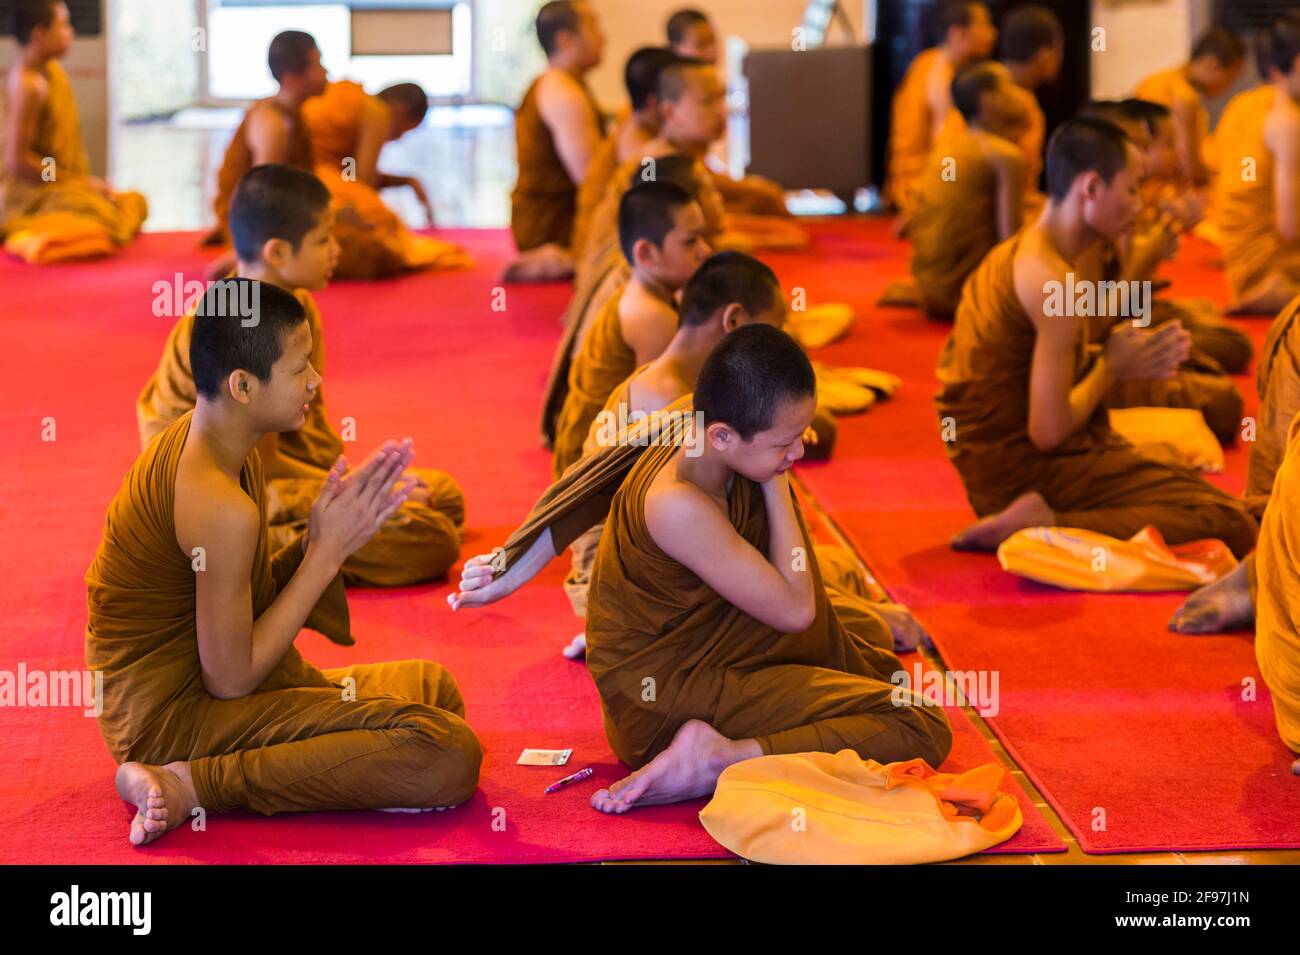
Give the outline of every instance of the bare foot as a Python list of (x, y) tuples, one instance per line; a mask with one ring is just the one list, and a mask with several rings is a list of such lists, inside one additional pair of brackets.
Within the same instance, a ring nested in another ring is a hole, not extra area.
[(763, 755), (756, 740), (730, 741), (706, 723), (692, 719), (683, 724), (676, 733), (670, 746), (643, 767), (606, 789), (599, 790), (592, 796), (591, 805), (604, 813), (621, 814), (636, 806), (668, 804), (711, 794), (722, 771), (733, 763)]
[(1250, 597), (1247, 564), (1243, 561), (1227, 575), (1192, 592), (1171, 618), (1168, 626), (1171, 631), (1186, 634), (1218, 633), (1248, 627), (1254, 623), (1255, 609)]
[(129, 840), (132, 845), (143, 845), (153, 841), (190, 818), (192, 810), (198, 806), (188, 764), (184, 762), (174, 762), (159, 767), (136, 762), (120, 764), (115, 777), (116, 790), (122, 799), (135, 805), (138, 812), (130, 824)]
[(587, 643), (585, 633), (580, 633), (562, 650), (562, 654), (567, 658), (573, 660), (584, 660), (587, 649)]
[(1300, 759), (1296, 759), (1293, 763), (1291, 769), (1294, 775), (1300, 776)]
[(922, 644), (932, 648), (932, 644), (929, 634), (906, 606), (894, 603), (876, 603), (871, 606), (884, 620), (890, 629), (894, 642), (895, 653), (909, 652), (917, 649)]
[(949, 543), (952, 548), (961, 551), (993, 551), (1005, 540), (1017, 531), (1030, 527), (1051, 526), (1055, 521), (1055, 516), (1043, 497), (1037, 492), (1031, 491), (1020, 496), (1001, 512), (982, 519), (954, 536)]

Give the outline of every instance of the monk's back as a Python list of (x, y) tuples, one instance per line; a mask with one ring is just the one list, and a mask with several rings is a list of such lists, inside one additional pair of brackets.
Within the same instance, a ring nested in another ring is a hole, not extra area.
[(928, 310), (951, 313), (959, 300), (962, 284), (998, 241), (997, 175), (976, 134), (967, 128), (937, 143), (922, 181), (918, 209), (909, 227), (909, 237), (913, 243), (912, 271)]
[(1216, 130), (1220, 164), (1216, 185), (1216, 209), (1231, 278), (1234, 260), (1270, 257), (1278, 245), (1274, 197), (1274, 158), (1265, 143), (1264, 128), (1277, 94), (1272, 86), (1265, 85), (1239, 94), (1230, 101)]
[(286, 147), (285, 164), (310, 172), (314, 169), (311, 143), (302, 115), (290, 112), (270, 97), (255, 104), (247, 110), (225, 151), (218, 175), (217, 195), (214, 201), (214, 209), (223, 232), (226, 227), (230, 200), (239, 181), (253, 165), (253, 154), (248, 142), (248, 128), (252, 117), (258, 109), (271, 109), (280, 114), (289, 132)]
[(345, 160), (354, 156), (364, 107), (368, 96), (363, 87), (351, 80), (328, 83), (323, 94), (307, 99), (302, 108), (303, 121), (315, 163), (339, 173)]
[(903, 192), (910, 187), (912, 181), (923, 169), (929, 153), (933, 122), (927, 88), (928, 78), (941, 53), (936, 47), (920, 52), (909, 66), (894, 95), (891, 106), (888, 173), (890, 200), (900, 204), (904, 198)]

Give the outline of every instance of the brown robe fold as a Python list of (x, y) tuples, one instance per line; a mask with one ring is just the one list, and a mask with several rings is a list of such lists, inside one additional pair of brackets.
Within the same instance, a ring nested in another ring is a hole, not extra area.
[[(475, 791), (481, 754), (477, 739), (463, 720), (463, 706), (453, 678), (434, 662), (414, 660), (326, 671), (317, 670), (292, 646), (255, 692), (237, 699), (216, 699), (206, 692), (197, 648), (194, 566), (175, 538), (174, 500), (177, 469), (192, 419), (186, 413), (143, 451), (108, 508), (102, 540), (88, 574), (87, 667), (104, 673), (104, 699), (98, 727), (115, 760), (154, 764), (188, 760), (200, 806), (212, 812), (242, 809), (264, 814), (303, 810), (437, 807), (460, 803)], [(260, 617), (291, 578), (303, 556), (300, 538), (274, 553), (267, 529), (261, 463), (254, 451), (241, 471), (241, 486), (257, 506), (263, 523), (252, 565), (253, 614)], [(306, 623), (340, 644), (352, 644), (342, 579), (334, 579)]]
[[(344, 578), (349, 585), (406, 586), (441, 577), (458, 558), (465, 515), (463, 492), (447, 473), (433, 469), (415, 468), (410, 470), (429, 485), (429, 503), (408, 501), (365, 546), (345, 561)], [(322, 471), (321, 479), (279, 477), (268, 481), (267, 494), (271, 539), (279, 545), (305, 528), (326, 475), (345, 447), (328, 421), (322, 389), (318, 389), (302, 429), (278, 434), (278, 450), (287, 457)], [(196, 404), (196, 391), (189, 359), (194, 316), (192, 308), (171, 330), (157, 368), (136, 401), (142, 448)], [(294, 293), (305, 309), (313, 338), (311, 363), (323, 376), (325, 363), (324, 342), (319, 312), (309, 291), (298, 289)]]
[[(756, 738), (765, 753), (832, 752), (847, 747), (876, 760), (922, 758), (936, 766), (947, 756), (952, 734), (942, 709), (926, 705), (891, 681), (901, 672), (888, 627), (854, 587), (831, 589), (824, 583), (815, 548), (808, 547), (808, 566), (816, 581), (817, 609), (814, 624), (800, 634), (783, 634), (740, 611), (653, 545), (643, 521), (645, 489), (677, 453), (692, 410), (689, 396), (620, 434), (615, 443), (583, 459), (545, 493), (493, 562), (495, 572), (504, 572), (549, 527), (557, 555), (591, 525), (608, 516), (593, 570), (587, 614), (588, 664), (601, 696), (607, 736), (616, 753), (632, 767), (641, 766), (664, 749), (685, 720), (702, 719), (730, 738)], [(730, 495), (730, 522), (754, 547), (766, 551), (767, 519), (760, 486), (736, 475)]]
[[(1085, 424), (1050, 452), (1037, 449), (1028, 437), (1029, 379), (1037, 330), (1015, 296), (1013, 263), (1023, 232), (996, 247), (967, 281), (953, 327), (937, 365), (940, 388), (935, 401), (948, 456), (959, 472), (974, 512), (981, 517), (1000, 511), (1025, 492), (1038, 491), (1054, 511), (1057, 525), (1084, 528), (1125, 540), (1151, 523), (1171, 545), (1208, 537), (1223, 540), (1239, 558), (1253, 547), (1258, 526), (1239, 501), (1206, 482), (1196, 472), (1148, 459), (1110, 428), (1104, 401)], [(1074, 382), (1086, 376), (1091, 360), (1087, 319), (1060, 317), (1078, 323)]]

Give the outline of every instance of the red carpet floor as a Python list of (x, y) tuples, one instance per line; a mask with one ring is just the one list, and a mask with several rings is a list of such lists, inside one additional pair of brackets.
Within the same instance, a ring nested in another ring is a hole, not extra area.
[[(834, 462), (802, 468), (805, 483), (896, 598), (909, 604), (929, 628), (949, 669), (997, 671), (1000, 682), (1000, 711), (990, 722), (999, 737), (1089, 852), (1300, 847), (1300, 781), (1289, 772), (1292, 757), (1275, 732), (1271, 704), (1255, 663), (1251, 633), (1193, 638), (1169, 633), (1164, 627), (1181, 595), (1088, 595), (1065, 592), (1005, 575), (992, 555), (956, 554), (945, 545), (949, 536), (973, 519), (956, 473), (944, 458), (933, 405), (934, 363), (947, 331), (913, 311), (875, 308), (873, 302), (886, 283), (906, 276), (906, 247), (888, 238), (882, 224), (840, 224), (821, 231), (814, 265), (795, 257), (771, 259), (786, 282), (807, 282), (810, 302), (848, 300), (860, 313), (852, 337), (824, 351), (828, 362), (883, 367), (906, 381), (896, 398), (857, 419), (842, 420)], [(1221, 302), (1227, 293), (1210, 247), (1190, 240), (1170, 273), (1173, 294), (1206, 296)], [(1246, 451), (1230, 449), (1227, 473), (1214, 480), (1236, 494), (1244, 484)], [(1252, 375), (1238, 379), (1250, 416), (1258, 408)], [(1240, 320), (1259, 345), (1267, 328), (1267, 318)], [(1257, 698), (1243, 701), (1243, 685), (1255, 685)]]
[[(480, 789), (470, 802), (450, 812), (408, 816), (367, 813), (208, 817), (204, 832), (182, 827), (146, 850), (132, 849), (125, 840), (130, 813), (111, 789), (113, 765), (92, 720), (66, 708), (0, 708), (0, 863), (567, 862), (608, 859), (673, 859), (726, 857), (695, 819), (701, 803), (641, 810), (617, 819), (590, 810), (587, 796), (622, 773), (602, 736), (596, 694), (586, 671), (557, 652), (577, 629), (560, 586), (558, 568), (499, 607), (453, 615), (444, 604), (448, 584), (396, 591), (354, 591), (351, 599), (358, 646), (345, 650), (307, 633), (297, 645), (320, 666), (424, 656), (441, 661), (457, 675), (487, 754)], [(138, 451), (133, 399), (152, 369), (173, 319), (153, 315), (156, 281), (199, 277), (205, 260), (190, 235), (148, 235), (115, 260), (39, 270), (0, 260), (0, 353), (7, 397), (0, 409), (0, 521), (6, 541), (0, 559), (0, 671), (81, 669), (86, 605), (82, 577), (99, 539), (105, 506)], [(457, 233), (480, 261), (475, 271), (418, 276), (379, 285), (339, 284), (319, 295), (327, 334), (326, 392), (332, 419), (355, 418), (359, 455), (386, 437), (412, 435), (422, 464), (446, 468), (467, 488), (470, 531), (465, 557), (500, 544), (546, 484), (550, 460), (537, 442), (537, 410), (566, 292), (563, 286), (508, 288), (505, 312), (491, 310), (496, 274), (509, 248), (504, 232)], [(1003, 852), (1054, 851), (1064, 847), (1022, 792), (1026, 823)], [(993, 759), (991, 750), (960, 711), (952, 711), (958, 739), (946, 769), (963, 769)], [(574, 756), (565, 771), (513, 765), (522, 747), (573, 747)], [(541, 790), (557, 777), (588, 764), (597, 767), (596, 778), (548, 797)], [(851, 244), (832, 226), (823, 242), (844, 265), (843, 249), (862, 247), (861, 229)], [(821, 299), (823, 267), (807, 266), (807, 284)], [(887, 368), (911, 359), (880, 354), (873, 361)], [(783, 257), (783, 270), (801, 277), (797, 258)], [(858, 448), (854, 421), (845, 450)], [(51, 418), (56, 440), (41, 440)], [(846, 456), (846, 470), (862, 463)]]

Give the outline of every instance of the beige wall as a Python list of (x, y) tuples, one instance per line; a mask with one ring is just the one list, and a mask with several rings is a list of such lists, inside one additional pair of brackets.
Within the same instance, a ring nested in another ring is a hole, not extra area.
[[(617, 109), (626, 98), (622, 78), (623, 66), (628, 55), (637, 47), (666, 42), (664, 27), (669, 14), (685, 6), (695, 6), (709, 11), (723, 40), (728, 36), (739, 36), (752, 47), (788, 47), (792, 38), (792, 30), (801, 23), (807, 0), (633, 0), (593, 0), (601, 16), (608, 42), (604, 62), (590, 77), (593, 90), (604, 109), (611, 111)], [(864, 3), (847, 0), (843, 5), (860, 33)], [(843, 33), (837, 25), (833, 36), (837, 38)]]
[(1210, 22), (1211, 0), (1093, 0), (1092, 17), (1094, 28), (1105, 28), (1106, 50), (1092, 53), (1092, 91), (1095, 98), (1113, 98), (1129, 95), (1138, 81), (1155, 71), (1180, 64), (1185, 61), (1196, 37)]

